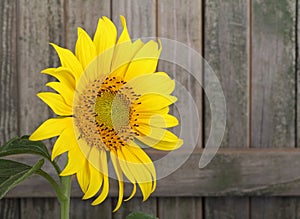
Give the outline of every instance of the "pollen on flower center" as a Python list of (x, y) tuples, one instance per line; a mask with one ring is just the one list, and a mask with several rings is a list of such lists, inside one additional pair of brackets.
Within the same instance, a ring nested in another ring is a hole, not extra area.
[(137, 133), (132, 129), (131, 124), (136, 125), (131, 121), (135, 119), (136, 115), (134, 107), (140, 96), (134, 93), (131, 87), (127, 87), (125, 82), (115, 77), (107, 77), (103, 82), (96, 80), (85, 89), (83, 93), (79, 95), (78, 101), (73, 108), (75, 120), (75, 124), (80, 133), (80, 137), (84, 139), (89, 145), (94, 146), (108, 150), (116, 150), (121, 147), (125, 146), (126, 142), (133, 140)]
[(122, 127), (126, 127), (129, 125), (130, 105), (130, 101), (126, 96), (122, 94), (118, 94), (117, 92), (113, 91), (113, 92), (105, 90), (100, 90), (97, 95), (95, 106), (96, 120), (97, 123), (101, 125), (102, 124), (107, 127), (111, 129), (113, 128), (117, 130), (121, 129)]

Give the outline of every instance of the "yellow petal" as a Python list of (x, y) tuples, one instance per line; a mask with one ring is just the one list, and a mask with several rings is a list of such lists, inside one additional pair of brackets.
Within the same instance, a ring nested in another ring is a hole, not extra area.
[(157, 114), (164, 115), (169, 113), (170, 108), (169, 107), (165, 107), (163, 108), (158, 110), (148, 111), (138, 111), (134, 114), (136, 115), (137, 114), (142, 117), (147, 116), (145, 117), (155, 115)]
[(92, 60), (94, 60), (97, 54), (95, 45), (92, 41), (90, 37), (82, 28), (78, 28), (78, 39), (76, 43), (76, 47), (75, 50), (76, 56), (80, 62), (84, 70), (88, 65), (89, 65)]
[(90, 185), (89, 183), (88, 189), (83, 197), (83, 199), (87, 199), (92, 197), (98, 192), (102, 185), (103, 181), (103, 176), (94, 166), (89, 164), (90, 174)]
[(160, 150), (169, 151), (174, 150), (178, 148), (183, 144), (183, 140), (182, 139), (178, 139), (178, 141), (170, 141), (172, 142), (167, 141), (163, 141), (151, 138), (147, 136), (137, 136), (136, 138), (140, 141), (146, 145), (155, 149)]
[(140, 161), (140, 162), (144, 164), (144, 165), (149, 171), (152, 177), (153, 183), (151, 193), (155, 190), (156, 186), (156, 171), (154, 165), (152, 161), (149, 157), (140, 147), (135, 144), (128, 147), (126, 148), (129, 149)]
[(112, 76), (124, 78), (125, 74), (130, 63), (130, 62), (137, 52), (143, 47), (144, 43), (139, 39), (132, 43), (127, 29), (125, 17), (121, 16), (120, 17), (123, 26), (123, 30), (117, 42), (114, 52), (111, 68)]
[[(130, 146), (127, 145), (121, 148), (122, 152), (123, 153), (126, 160), (127, 165), (130, 171), (134, 177), (140, 188), (142, 192), (144, 201), (149, 197), (153, 189), (152, 181), (154, 177), (152, 176), (151, 172), (147, 167), (148, 163), (144, 163), (136, 156), (137, 155), (130, 150), (129, 151)], [(144, 156), (142, 155), (146, 153), (142, 150), (140, 150), (138, 156)], [(151, 161), (150, 165), (153, 164)]]
[(158, 44), (152, 40), (148, 42), (136, 53), (129, 65), (125, 75), (125, 81), (128, 81), (133, 78), (144, 74), (151, 73), (155, 72), (160, 54), (161, 52), (161, 46), (159, 50), (158, 48)]
[(131, 41), (127, 41), (120, 44), (117, 44), (114, 53), (111, 67), (112, 75), (112, 76), (124, 78), (126, 72), (130, 63), (130, 62), (138, 50), (144, 45), (142, 41), (139, 39), (132, 43)]
[(139, 132), (141, 136), (147, 136), (154, 139), (161, 141), (177, 142), (178, 141), (178, 137), (171, 132), (167, 130), (161, 128), (153, 127), (143, 124), (141, 124), (138, 126), (134, 128)]
[(45, 85), (47, 86), (58, 92), (63, 98), (66, 103), (70, 106), (72, 106), (74, 94), (74, 90), (69, 87), (65, 84), (60, 82), (50, 82)]
[(128, 31), (126, 23), (126, 20), (124, 16), (120, 15), (120, 19), (123, 27), (123, 30), (119, 38), (117, 43), (120, 44), (127, 41), (131, 41)]
[(58, 67), (60, 68), (52, 68), (44, 69), (41, 73), (50, 75), (54, 77), (66, 86), (68, 86), (70, 89), (75, 90), (76, 82), (75, 84), (75, 79), (71, 72), (71, 70), (63, 67)]
[(110, 153), (112, 162), (118, 179), (119, 189), (119, 194), (117, 204), (113, 212), (116, 212), (120, 207), (122, 203), (123, 197), (124, 192), (123, 177), (120, 165), (118, 161), (117, 155), (113, 152)]
[(58, 46), (52, 43), (51, 45), (53, 46), (57, 53), (60, 59), (63, 68), (64, 67), (70, 69), (76, 80), (78, 82), (83, 71), (83, 69), (80, 63), (74, 54), (69, 50)]
[[(99, 19), (97, 28), (93, 40), (97, 50), (97, 54), (99, 54), (105, 51), (114, 47), (116, 43), (117, 34), (117, 30), (113, 22), (111, 22), (111, 20), (104, 16), (103, 17)], [(112, 53), (110, 54), (110, 58), (111, 59), (107, 58), (107, 61), (110, 61), (107, 64), (111, 63)]]
[(170, 79), (170, 78), (166, 73), (162, 72), (156, 72), (158, 73), (145, 74), (131, 79), (127, 84), (128, 87), (132, 87), (135, 93), (142, 95), (148, 93), (167, 94), (171, 94), (173, 91), (175, 87), (175, 81)]
[(178, 121), (177, 118), (171, 115), (167, 114), (154, 114), (152, 115), (140, 115), (137, 117), (133, 117), (133, 119), (137, 119), (137, 121), (134, 121), (134, 123), (139, 124), (146, 124), (156, 127), (164, 128), (173, 127), (178, 125)]
[(115, 25), (106, 17), (101, 17), (103, 18), (99, 19), (97, 28), (94, 37), (94, 42), (97, 52), (97, 66), (101, 72), (98, 72), (104, 75), (108, 75), (111, 71), (111, 67), (114, 51), (115, 43), (116, 45), (117, 31)]
[(46, 139), (54, 137), (60, 135), (65, 128), (72, 126), (72, 119), (71, 117), (67, 117), (65, 118), (52, 118), (47, 120), (31, 135), (29, 139), (33, 141), (43, 140)]
[(71, 124), (70, 126), (63, 130), (63, 131), (58, 138), (55, 143), (52, 152), (51, 159), (52, 161), (58, 156), (70, 150), (75, 146), (70, 144), (73, 141), (74, 137), (73, 128)]
[[(60, 176), (65, 176), (72, 175), (81, 171), (84, 166), (85, 158), (79, 149), (78, 146), (73, 146), (74, 148), (68, 152), (68, 162), (66, 166), (62, 172), (61, 171)], [(70, 144), (74, 144), (75, 141), (70, 143)]]
[(150, 94), (146, 94), (140, 97), (137, 101), (138, 104), (139, 102), (142, 104), (135, 105), (134, 108), (136, 111), (143, 112), (160, 110), (176, 102), (177, 98), (173, 96), (168, 95), (164, 95), (152, 93)]
[(78, 171), (76, 175), (77, 177), (78, 182), (81, 188), (84, 193), (87, 191), (90, 181), (90, 172), (89, 168), (88, 161), (86, 160), (83, 165), (82, 169)]
[(122, 171), (127, 178), (133, 185), (133, 189), (131, 195), (126, 199), (123, 201), (128, 201), (135, 195), (136, 191), (136, 181), (130, 170), (127, 165), (126, 160), (126, 159), (123, 154), (122, 150), (118, 150), (117, 153), (117, 154), (119, 158), (120, 168), (121, 166)]
[(104, 178), (103, 185), (103, 187), (101, 193), (92, 203), (92, 205), (97, 205), (103, 202), (107, 196), (108, 195), (109, 187), (108, 173), (108, 169), (107, 160), (106, 151), (102, 150), (101, 149), (100, 158), (101, 164), (100, 164), (103, 171), (102, 173)]
[(50, 92), (42, 92), (36, 95), (43, 101), (52, 109), (55, 114), (63, 116), (68, 116), (72, 115), (72, 107), (69, 105), (67, 105), (62, 96), (58, 94)]

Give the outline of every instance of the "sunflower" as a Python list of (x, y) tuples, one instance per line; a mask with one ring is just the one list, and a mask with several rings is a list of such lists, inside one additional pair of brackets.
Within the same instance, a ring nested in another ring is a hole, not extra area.
[(129, 36), (124, 16), (120, 16), (123, 30), (118, 39), (115, 24), (105, 16), (100, 19), (93, 39), (82, 29), (78, 27), (78, 37), (74, 54), (68, 50), (51, 43), (60, 58), (61, 66), (56, 68), (49, 68), (42, 71), (42, 73), (55, 77), (58, 81), (45, 84), (57, 92), (41, 92), (37, 96), (49, 106), (58, 117), (48, 119), (30, 136), (30, 140), (42, 140), (58, 136), (52, 151), (52, 160), (68, 151), (68, 163), (60, 175), (65, 176), (76, 174), (78, 182), (84, 194), (83, 199), (93, 198), (100, 191), (99, 195), (93, 200), (92, 205), (97, 205), (105, 200), (109, 191), (109, 172), (108, 163), (110, 159), (117, 177), (119, 186), (119, 192), (118, 201), (114, 211), (118, 209), (123, 201), (124, 191), (124, 180), (127, 179), (133, 186), (132, 194), (124, 201), (131, 199), (135, 195), (138, 184), (143, 196), (143, 200), (147, 199), (156, 187), (156, 171), (152, 161), (141, 147), (145, 146), (160, 150), (173, 150), (181, 146), (183, 141), (167, 129), (178, 124), (177, 118), (169, 114), (169, 105), (173, 104), (177, 98), (171, 95), (176, 83), (164, 72), (155, 72), (162, 47), (159, 42), (151, 41), (144, 43), (139, 39), (133, 42)]

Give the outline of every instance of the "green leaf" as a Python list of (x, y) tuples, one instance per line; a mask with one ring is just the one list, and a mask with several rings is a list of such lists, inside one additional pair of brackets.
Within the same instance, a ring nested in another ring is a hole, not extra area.
[(29, 136), (25, 136), (21, 137), (16, 137), (12, 139), (8, 142), (2, 146), (0, 148), (0, 157), (16, 154), (35, 154), (40, 155), (49, 160), (51, 160), (51, 157), (49, 153), (47, 148), (43, 142), (39, 141), (32, 141), (28, 140)]
[(158, 219), (158, 218), (148, 214), (146, 214), (142, 212), (134, 212), (130, 214), (125, 218), (128, 219)]
[(30, 166), (15, 161), (9, 160), (0, 159), (0, 199), (3, 198), (6, 193), (20, 183), (33, 174), (39, 171), (41, 167), (42, 167), (44, 163), (44, 159), (39, 160), (34, 166)]

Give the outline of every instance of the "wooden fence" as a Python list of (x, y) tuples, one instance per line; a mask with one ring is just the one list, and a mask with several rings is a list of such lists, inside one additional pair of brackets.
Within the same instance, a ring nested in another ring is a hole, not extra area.
[[(129, 31), (133, 37), (159, 36), (183, 42), (203, 55), (218, 76), (225, 94), (227, 107), (227, 126), (221, 149), (211, 163), (201, 171), (198, 167), (199, 158), (210, 131), (210, 115), (209, 104), (203, 92), (196, 86), (192, 77), (182, 73), (182, 69), (167, 63), (160, 63), (159, 69), (170, 73), (197, 97), (196, 101), (200, 110), (201, 127), (200, 140), (197, 150), (182, 167), (168, 177), (158, 181), (158, 188), (148, 201), (141, 203), (141, 198), (137, 197), (123, 205), (117, 213), (112, 213), (112, 209), (116, 202), (117, 188), (113, 186), (110, 197), (101, 205), (92, 208), (89, 201), (81, 201), (81, 193), (75, 183), (71, 205), (71, 218), (123, 218), (131, 211), (138, 210), (147, 212), (162, 218), (243, 219), (292, 219), (300, 218), (300, 150), (296, 147), (300, 145), (300, 111), (299, 102), (300, 46), (298, 35), (300, 28), (300, 0), (294, 0), (52, 0), (0, 0), (0, 7), (0, 140), (1, 144), (16, 135), (30, 134), (43, 121), (52, 115), (49, 109), (36, 98), (36, 93), (44, 89), (44, 84), (50, 79), (39, 73), (43, 68), (60, 65), (54, 50), (47, 44), (51, 42), (73, 49), (75, 44), (77, 27), (81, 26), (93, 35), (98, 18), (104, 15), (113, 19), (120, 28), (119, 14), (124, 15), (127, 19)], [(53, 192), (44, 180), (34, 177), (9, 193), (6, 198), (0, 201), (0, 219), (17, 218), (59, 218), (59, 207)], [(18, 159), (30, 160), (31, 156)]]

